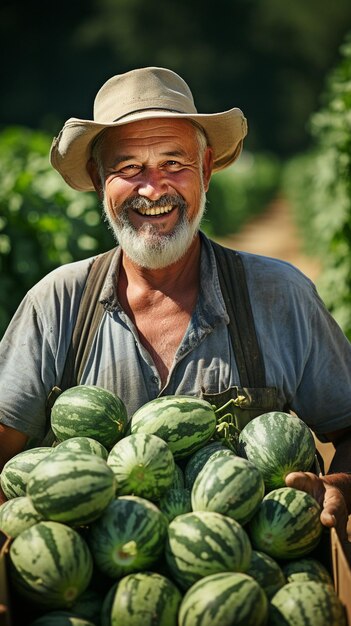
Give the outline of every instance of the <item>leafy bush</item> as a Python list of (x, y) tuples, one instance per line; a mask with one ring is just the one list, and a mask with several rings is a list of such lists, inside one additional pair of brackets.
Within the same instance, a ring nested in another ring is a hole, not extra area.
[(314, 138), (315, 148), (309, 154), (296, 158), (287, 166), (284, 178), (284, 187), (294, 206), (308, 248), (320, 256), (323, 264), (323, 271), (318, 286), (324, 301), (351, 340), (351, 142), (351, 34), (341, 48), (342, 58), (339, 65), (328, 77), (325, 93), (325, 101), (323, 106), (311, 119), (311, 131)]

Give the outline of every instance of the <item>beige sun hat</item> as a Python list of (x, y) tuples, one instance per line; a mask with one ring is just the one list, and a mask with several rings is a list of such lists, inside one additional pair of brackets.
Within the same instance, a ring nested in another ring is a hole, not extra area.
[(72, 188), (82, 191), (89, 191), (94, 189), (92, 182), (87, 170), (87, 164), (91, 156), (91, 147), (98, 134), (106, 128), (122, 125), (135, 121), (153, 118), (182, 118), (191, 120), (202, 127), (214, 152), (214, 172), (222, 169), (231, 164), (241, 153), (243, 140), (247, 133), (247, 122), (240, 108), (233, 108), (224, 112), (212, 114), (199, 114), (196, 110), (192, 94), (187, 84), (179, 75), (168, 69), (156, 67), (146, 67), (111, 77), (102, 87), (96, 95), (94, 106), (94, 120), (71, 118), (67, 120), (58, 136), (53, 141), (50, 153), (51, 164)]

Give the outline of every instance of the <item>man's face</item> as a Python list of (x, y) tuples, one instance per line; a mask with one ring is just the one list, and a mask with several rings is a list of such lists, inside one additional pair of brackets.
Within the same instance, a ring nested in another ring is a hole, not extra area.
[(189, 122), (182, 120), (158, 119), (136, 122), (106, 131), (100, 153), (104, 179), (103, 190), (104, 209), (118, 241), (128, 256), (139, 265), (153, 269), (168, 266), (184, 255), (198, 230), (205, 206), (205, 193), (208, 188), (212, 165), (211, 149), (207, 148), (202, 158), (195, 129)]

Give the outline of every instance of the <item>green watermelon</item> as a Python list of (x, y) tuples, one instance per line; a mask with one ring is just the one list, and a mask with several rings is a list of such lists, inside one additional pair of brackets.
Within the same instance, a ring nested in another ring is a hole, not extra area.
[(26, 488), (29, 474), (34, 467), (47, 456), (52, 453), (53, 448), (49, 447), (37, 447), (20, 452), (9, 460), (4, 466), (0, 476), (0, 485), (7, 499), (26, 495)]
[(0, 530), (10, 537), (14, 538), (25, 530), (43, 519), (42, 515), (35, 510), (30, 500), (27, 496), (18, 496), (20, 497), (13, 498), (3, 503), (0, 507)]
[(152, 500), (158, 500), (171, 485), (174, 479), (175, 467), (174, 457), (167, 443), (155, 435), (140, 432), (125, 437), (114, 445), (108, 456), (107, 463), (115, 475), (118, 495), (135, 495)]
[(55, 447), (55, 451), (60, 450), (69, 450), (75, 452), (82, 452), (86, 453), (95, 454), (107, 461), (108, 455), (108, 450), (98, 441), (90, 437), (83, 436), (79, 436), (68, 439), (61, 442)]
[(173, 582), (166, 577), (154, 572), (137, 572), (124, 577), (113, 587), (113, 591), (106, 604), (105, 611), (109, 610), (106, 622), (110, 626), (178, 626), (178, 611), (181, 600), (181, 594)]
[(60, 442), (73, 437), (82, 436), (88, 437), (98, 440), (108, 451), (123, 436), (127, 422), (127, 413), (123, 401), (113, 393), (100, 387), (91, 385), (79, 385), (67, 389), (59, 395), (51, 411), (51, 427), (56, 437)]
[(246, 574), (235, 572), (224, 572), (207, 576), (196, 582), (184, 595), (179, 611), (179, 626), (265, 626), (268, 613), (268, 602), (264, 592), (256, 581)]
[(195, 479), (200, 471), (204, 466), (206, 462), (216, 454), (225, 456), (234, 454), (225, 444), (219, 441), (211, 441), (193, 453), (187, 461), (184, 473), (185, 481), (185, 485), (188, 489), (192, 488)]
[(95, 626), (97, 625), (80, 616), (70, 612), (66, 611), (52, 611), (43, 615), (30, 624), (30, 626)]
[(116, 484), (113, 472), (102, 458), (93, 454), (81, 453), (76, 453), (66, 450), (56, 450), (37, 465), (30, 473), (27, 486), (27, 494), (35, 508), (44, 518), (73, 525), (84, 525), (99, 517), (115, 495)]
[(285, 478), (288, 473), (294, 471), (307, 471), (311, 469), (315, 458), (316, 449), (313, 436), (307, 425), (298, 417), (282, 412), (271, 412), (260, 415), (248, 423), (241, 432), (239, 438), (239, 454), (252, 462), (262, 473), (267, 491), (273, 489), (285, 486)]
[(183, 470), (178, 463), (175, 463), (175, 470), (174, 474), (173, 481), (170, 488), (178, 489), (180, 488), (181, 489), (185, 487), (185, 481), (184, 474)]
[(92, 556), (86, 543), (76, 530), (57, 522), (41, 521), (24, 531), (14, 539), (10, 546), (9, 554), (11, 579), (16, 591), (38, 605), (51, 608), (68, 608), (88, 586), (91, 579), (93, 566)]
[(263, 552), (252, 550), (252, 553), (250, 565), (246, 573), (254, 578), (260, 585), (265, 592), (269, 600), (287, 581), (281, 567), (276, 560)]
[(195, 397), (178, 395), (180, 396), (167, 396), (159, 397), (147, 403), (138, 409), (131, 419), (130, 428), (132, 434), (142, 432), (157, 435), (167, 443), (176, 459), (187, 457), (209, 440), (216, 430), (216, 417), (213, 407), (206, 401)]
[(146, 570), (159, 558), (163, 550), (167, 532), (167, 520), (155, 504), (137, 496), (121, 496), (113, 500), (104, 512), (90, 527), (88, 541), (96, 564), (101, 572), (112, 578), (117, 578), (139, 570)]
[(251, 545), (247, 534), (240, 524), (233, 519), (216, 512), (199, 511), (180, 515), (173, 519), (169, 525), (165, 551), (166, 562), (173, 579), (183, 589), (187, 589), (195, 582), (204, 576), (225, 571), (246, 571), (249, 567), (251, 556)]
[(311, 557), (296, 559), (286, 563), (282, 567), (287, 582), (303, 582), (309, 580), (315, 580), (315, 581), (333, 585), (333, 581), (331, 575), (323, 564), (315, 558)]
[(264, 497), (257, 512), (249, 523), (249, 531), (253, 547), (268, 554), (274, 558), (281, 559), (291, 559), (300, 557), (309, 553), (317, 546), (320, 540), (323, 528), (320, 519), (320, 507), (314, 498), (305, 492), (290, 487), (284, 487), (272, 491)]
[(195, 479), (191, 493), (191, 502), (193, 511), (215, 511), (231, 517), (241, 524), (246, 524), (252, 517), (260, 505), (265, 492), (264, 482), (261, 472), (249, 461), (232, 454), (228, 456), (215, 458), (211, 457), (206, 463)]
[(190, 490), (183, 488), (170, 488), (161, 498), (158, 503), (158, 506), (169, 522), (173, 520), (176, 516), (187, 513), (192, 511), (191, 500), (191, 494)]
[(271, 600), (269, 616), (269, 626), (275, 626), (323, 626), (347, 626), (346, 616), (344, 607), (333, 589), (330, 585), (314, 581), (306, 581), (302, 582), (290, 582), (280, 589)]

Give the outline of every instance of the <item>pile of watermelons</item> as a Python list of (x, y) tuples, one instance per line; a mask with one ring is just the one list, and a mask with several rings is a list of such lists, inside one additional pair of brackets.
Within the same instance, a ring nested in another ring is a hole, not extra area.
[(281, 412), (266, 413), (253, 420), (239, 433), (218, 423), (216, 410), (204, 400), (185, 396), (160, 397), (144, 405), (128, 420), (123, 402), (107, 390), (91, 386), (77, 386), (60, 394), (52, 410), (52, 427), (57, 443), (52, 447), (39, 447), (24, 451), (7, 462), (0, 477), (1, 486), (8, 499), (0, 508), (0, 530), (12, 537), (9, 552), (10, 579), (19, 605), (26, 606), (26, 617), (21, 617), (21, 626), (161, 626), (346, 626), (345, 611), (336, 594), (328, 570), (314, 555), (323, 533), (318, 503), (308, 494), (285, 486), (284, 477), (291, 470), (311, 470), (315, 457), (315, 443), (309, 428), (297, 417)]

